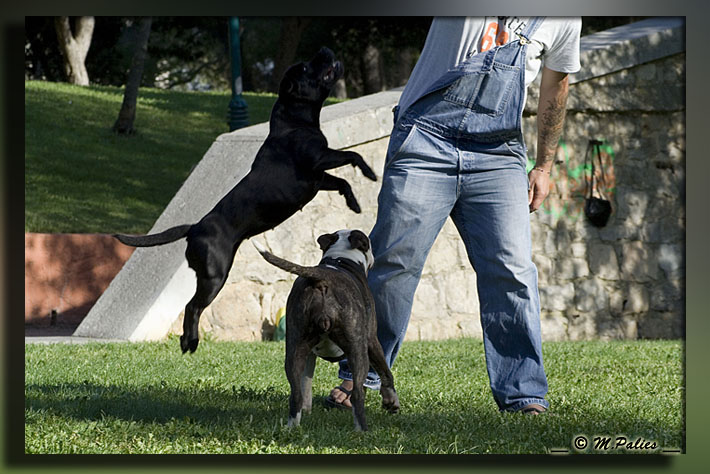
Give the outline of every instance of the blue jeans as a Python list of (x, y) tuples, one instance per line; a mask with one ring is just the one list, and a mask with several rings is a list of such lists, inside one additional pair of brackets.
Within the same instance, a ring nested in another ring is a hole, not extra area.
[[(462, 238), (476, 275), (487, 369), (494, 398), (500, 410), (515, 411), (532, 402), (549, 407), (544, 398), (548, 389), (541, 351), (540, 314), (536, 267), (532, 261), (526, 152), (520, 126), (525, 93), (524, 64), (527, 40), (540, 24), (540, 18), (531, 21), (517, 40), (473, 56), (435, 81), (426, 93), (408, 108), (400, 119), (395, 112), (395, 125), (390, 139), (378, 202), (378, 216), (370, 237), (375, 263), (368, 276), (368, 282), (375, 298), (379, 340), (390, 368), (394, 362), (407, 330), (414, 296), (428, 253), (446, 220), (450, 215)], [(365, 386), (378, 389), (379, 378), (371, 370)], [(342, 379), (353, 379), (344, 360), (339, 373)]]
[[(546, 407), (547, 382), (543, 367), (536, 268), (532, 261), (526, 156), (522, 138), (496, 144), (482, 143), (440, 136), (436, 131), (417, 121), (402, 120), (395, 128), (391, 137), (378, 202), (378, 216), (371, 237), (375, 263), (367, 277), (375, 299), (378, 319), (378, 337), (390, 367), (394, 363), (407, 329), (414, 296), (427, 256), (447, 217), (451, 216), (463, 240), (471, 263), (476, 273), (487, 369), (494, 398), (500, 409), (514, 411), (530, 403), (538, 403)], [(365, 386), (375, 389), (379, 387), (378, 375), (371, 370)], [(343, 379), (351, 379), (346, 361), (342, 361), (339, 376)]]

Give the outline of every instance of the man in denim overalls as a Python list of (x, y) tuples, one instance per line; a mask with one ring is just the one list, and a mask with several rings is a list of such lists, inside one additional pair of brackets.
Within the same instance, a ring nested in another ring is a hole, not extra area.
[[(368, 278), (376, 303), (379, 339), (390, 367), (395, 359), (408, 326), (415, 291), (428, 253), (447, 218), (451, 216), (462, 238), (476, 274), (487, 367), (492, 393), (500, 410), (538, 414), (550, 407), (545, 398), (548, 389), (541, 351), (540, 314), (536, 268), (533, 264), (529, 213), (537, 210), (549, 192), (553, 156), (561, 133), (568, 87), (568, 74), (579, 70), (580, 19), (500, 17), (496, 18), (435, 18), (421, 56), (395, 110), (395, 124), (388, 147), (376, 223), (370, 235), (375, 261)], [(527, 173), (527, 152), (520, 127), (527, 86), (543, 63), (538, 114), (537, 158), (535, 167)], [(326, 405), (349, 407), (349, 391), (353, 382), (345, 360), (338, 371), (343, 382), (326, 400)], [(364, 386), (375, 389), (380, 386), (377, 374), (371, 371)]]

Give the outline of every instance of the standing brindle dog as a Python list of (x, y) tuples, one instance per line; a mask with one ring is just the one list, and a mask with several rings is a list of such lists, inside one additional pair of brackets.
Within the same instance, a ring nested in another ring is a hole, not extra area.
[(358, 167), (367, 178), (376, 181), (376, 175), (357, 152), (330, 149), (320, 127), (319, 119), (322, 106), (334, 84), (343, 75), (343, 68), (330, 49), (323, 48), (308, 62), (300, 63), (290, 67), (281, 82), (278, 98), (271, 112), (269, 134), (257, 154), (250, 172), (230, 191), (198, 223), (177, 226), (156, 234), (139, 236), (115, 235), (123, 244), (138, 247), (161, 245), (187, 237), (186, 257), (189, 265), (196, 273), (197, 281), (196, 293), (186, 306), (180, 343), (183, 353), (195, 351), (199, 342), (198, 327), (201, 313), (214, 299), (225, 283), (237, 250), (243, 240), (276, 227), (312, 200), (319, 190), (336, 191), (343, 195), (349, 208), (359, 214), (360, 208), (348, 182), (325, 171), (349, 164)]
[(312, 382), (317, 356), (332, 362), (347, 358), (352, 375), (353, 387), (351, 398), (355, 431), (366, 431), (364, 383), (370, 366), (377, 372), (381, 380), (382, 407), (390, 413), (397, 413), (400, 407), (394, 384), (394, 380), (377, 337), (377, 325), (374, 299), (367, 283), (367, 273), (374, 262), (369, 239), (362, 231), (345, 229), (334, 233), (321, 235), (317, 240), (324, 256), (317, 266), (305, 267), (285, 260), (272, 254), (255, 242), (255, 247), (269, 263), (299, 276), (294, 283), (286, 303), (286, 343), (285, 370), (290, 387), (288, 427), (294, 427), (300, 424), (302, 412), (310, 413), (312, 402)]

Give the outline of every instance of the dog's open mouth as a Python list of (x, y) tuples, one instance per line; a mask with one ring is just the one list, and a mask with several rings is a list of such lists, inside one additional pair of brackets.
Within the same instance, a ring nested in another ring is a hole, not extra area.
[(322, 79), (326, 82), (332, 82), (335, 76), (335, 71), (334, 67), (330, 66), (326, 71)]
[(326, 70), (322, 78), (324, 82), (328, 83), (332, 82), (336, 80), (342, 67), (340, 61), (336, 61), (330, 65)]

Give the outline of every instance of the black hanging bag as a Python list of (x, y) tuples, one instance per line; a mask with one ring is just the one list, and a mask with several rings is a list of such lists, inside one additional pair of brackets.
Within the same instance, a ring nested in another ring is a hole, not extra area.
[[(597, 227), (603, 227), (607, 224), (612, 210), (610, 201), (603, 198), (601, 188), (606, 184), (605, 179), (600, 147), (603, 142), (596, 140), (590, 140), (585, 155), (585, 170), (587, 167), (588, 160), (591, 149), (591, 179), (587, 183), (585, 194), (585, 199), (584, 212), (591, 224)], [(597, 190), (599, 197), (594, 197), (594, 181), (595, 177), (594, 154), (598, 158), (601, 175), (601, 179), (597, 184)]]

